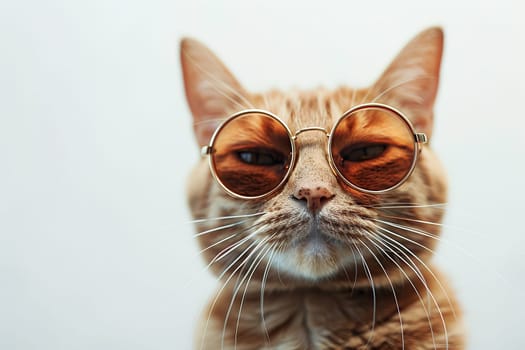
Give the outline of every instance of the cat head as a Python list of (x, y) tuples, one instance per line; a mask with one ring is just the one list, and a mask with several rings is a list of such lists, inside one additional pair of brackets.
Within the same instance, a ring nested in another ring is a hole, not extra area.
[[(399, 261), (417, 266), (429, 257), (436, 242), (446, 196), (446, 179), (441, 165), (428, 144), (423, 146), (413, 173), (400, 187), (384, 193), (367, 193), (348, 186), (336, 176), (328, 161), (326, 136), (321, 133), (302, 133), (296, 140), (297, 159), (286, 182), (269, 196), (258, 199), (238, 199), (226, 193), (213, 178), (205, 156), (190, 174), (187, 193), (190, 207), (196, 223), (198, 239), (211, 270), (222, 277), (251, 274), (272, 281), (292, 285), (327, 283), (368, 283), (371, 273), (379, 284), (389, 270), (391, 279), (400, 274)], [(199, 147), (208, 145), (217, 127), (229, 116), (239, 111), (252, 108), (269, 111), (280, 117), (292, 132), (307, 127), (320, 127), (328, 131), (343, 113), (355, 105), (372, 102), (385, 104), (398, 109), (406, 115), (416, 131), (425, 133), (431, 141), (433, 118), (433, 107), (437, 92), (443, 44), (443, 34), (440, 28), (431, 28), (419, 34), (406, 45), (376, 81), (368, 88), (357, 89), (342, 87), (332, 90), (320, 88), (309, 90), (248, 92), (218, 58), (205, 46), (192, 38), (181, 41), (181, 62), (187, 100), (193, 116), (194, 131)]]

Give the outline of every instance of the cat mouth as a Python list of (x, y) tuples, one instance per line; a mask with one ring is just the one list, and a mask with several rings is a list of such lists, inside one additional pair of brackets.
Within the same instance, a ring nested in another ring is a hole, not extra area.
[(335, 274), (343, 268), (356, 263), (360, 259), (355, 254), (358, 243), (362, 226), (349, 224), (344, 225), (330, 220), (326, 218), (316, 218), (308, 222), (303, 222), (303, 226), (294, 230), (295, 232), (289, 230), (289, 237), (293, 237), (287, 243), (284, 248), (274, 254), (277, 261), (274, 266), (281, 270), (291, 274), (308, 280), (315, 281), (326, 278)]
[(333, 235), (325, 230), (317, 224), (312, 225), (306, 234), (297, 238), (291, 247), (295, 254), (300, 266), (309, 270), (309, 274), (317, 277), (330, 274), (338, 270), (343, 256), (348, 256), (348, 252), (351, 252), (351, 241), (346, 241)]
[(312, 223), (305, 236), (302, 237), (298, 240), (311, 245), (314, 247), (318, 247), (319, 245), (340, 246), (348, 247), (355, 244), (355, 238), (358, 238), (358, 227), (353, 227), (345, 230), (345, 232), (339, 232), (339, 230), (334, 230), (331, 224), (326, 222), (315, 219)]
[(321, 257), (330, 255), (331, 247), (343, 243), (336, 239), (324, 233), (317, 227), (311, 229), (307, 236), (302, 239), (302, 243), (304, 252), (306, 255), (317, 256)]
[(286, 251), (279, 254), (279, 268), (283, 269), (292, 274), (310, 280), (316, 280), (325, 278), (337, 272), (342, 266), (346, 264), (346, 260), (353, 260), (349, 244), (342, 241), (327, 234), (317, 227), (312, 227), (308, 232), (295, 240)]

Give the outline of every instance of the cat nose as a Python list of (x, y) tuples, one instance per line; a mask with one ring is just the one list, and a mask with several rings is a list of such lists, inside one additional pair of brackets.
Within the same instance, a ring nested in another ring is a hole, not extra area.
[(327, 187), (321, 186), (305, 186), (298, 189), (293, 195), (294, 199), (306, 202), (308, 209), (313, 213), (318, 212), (328, 201), (334, 197), (334, 195)]

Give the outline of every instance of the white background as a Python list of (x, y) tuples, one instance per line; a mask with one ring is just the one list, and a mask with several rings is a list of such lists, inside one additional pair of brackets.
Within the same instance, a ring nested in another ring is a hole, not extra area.
[(524, 10), (519, 0), (479, 1), (332, 1), (228, 1), (21, 0), (1, 2), (0, 6), (0, 349), (190, 349), (194, 319), (215, 284), (197, 255), (185, 202), (185, 177), (198, 154), (183, 93), (178, 58), (178, 40), (186, 34), (201, 39), (217, 52), (249, 89), (350, 85), (361, 86), (372, 82), (407, 40), (426, 27), (437, 24), (446, 28), (446, 43), (433, 143), (449, 171), (451, 191), (443, 243), (438, 251), (438, 260), (450, 276), (465, 307), (471, 349), (524, 349), (525, 341), (523, 328), (525, 273), (523, 210), (525, 169), (525, 31)]

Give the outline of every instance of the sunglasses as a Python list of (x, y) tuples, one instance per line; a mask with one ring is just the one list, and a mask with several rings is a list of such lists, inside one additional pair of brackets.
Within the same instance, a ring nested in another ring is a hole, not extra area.
[(301, 133), (314, 131), (321, 132), (327, 137), (327, 149), (328, 161), (332, 170), (337, 177), (350, 187), (362, 192), (374, 194), (382, 193), (395, 189), (405, 182), (414, 170), (421, 145), (427, 142), (427, 136), (423, 133), (417, 133), (408, 119), (399, 110), (387, 105), (375, 103), (357, 105), (344, 113), (335, 123), (329, 131), (322, 127), (305, 127), (294, 132), (277, 116), (267, 111), (255, 109), (244, 110), (234, 114), (228, 118), (215, 130), (209, 145), (202, 147), (201, 154), (209, 157), (209, 163), (212, 175), (225, 191), (233, 197), (245, 199), (257, 199), (270, 195), (284, 185), (291, 173), (298, 157), (296, 142)]

